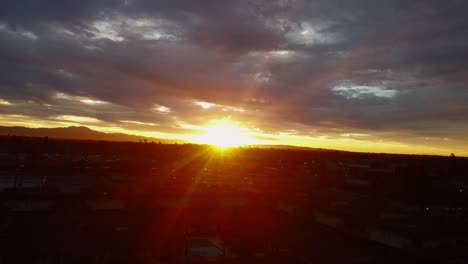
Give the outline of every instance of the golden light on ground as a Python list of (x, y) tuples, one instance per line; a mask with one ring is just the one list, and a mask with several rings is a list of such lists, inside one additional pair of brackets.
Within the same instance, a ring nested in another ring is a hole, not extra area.
[(230, 121), (231, 120), (217, 120), (206, 126), (202, 128), (203, 132), (202, 134), (195, 137), (194, 140), (200, 143), (212, 145), (222, 149), (229, 147), (235, 147), (239, 146), (252, 144), (256, 144), (255, 140), (251, 137), (248, 129), (240, 126), (240, 125)]

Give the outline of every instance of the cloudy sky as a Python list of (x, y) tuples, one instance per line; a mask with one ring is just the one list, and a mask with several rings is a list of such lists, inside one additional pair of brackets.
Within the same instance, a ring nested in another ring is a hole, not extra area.
[(430, 153), (468, 155), (468, 36), (467, 1), (347, 0), (268, 0), (224, 1), (214, 0), (172, 1), (144, 0), (6, 0), (0, 2), (0, 125), (10, 126), (49, 127), (83, 125), (105, 132), (123, 132), (148, 136), (189, 139), (203, 132), (205, 127), (222, 119), (234, 124), (259, 143), (300, 145), (374, 152)]

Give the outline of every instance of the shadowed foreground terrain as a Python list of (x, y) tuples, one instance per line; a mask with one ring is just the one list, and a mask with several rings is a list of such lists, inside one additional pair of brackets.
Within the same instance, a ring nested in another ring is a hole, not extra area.
[(457, 157), (368, 154), (350, 152), (256, 148), (249, 147), (221, 150), (201, 145), (65, 140), (11, 136), (2, 136), (0, 142), (0, 263), (309, 263), (462, 263), (467, 260), (467, 159)]

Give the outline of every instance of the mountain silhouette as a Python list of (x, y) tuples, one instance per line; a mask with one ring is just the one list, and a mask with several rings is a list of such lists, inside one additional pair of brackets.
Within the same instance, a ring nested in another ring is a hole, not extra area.
[(120, 141), (131, 141), (135, 142), (147, 139), (147, 142), (176, 143), (188, 143), (182, 140), (166, 139), (147, 137), (121, 133), (105, 133), (96, 131), (84, 126), (56, 127), (58, 128), (33, 128), (14, 126), (16, 127), (10, 127), (0, 126), (0, 135), (43, 137), (67, 139), (90, 140)]

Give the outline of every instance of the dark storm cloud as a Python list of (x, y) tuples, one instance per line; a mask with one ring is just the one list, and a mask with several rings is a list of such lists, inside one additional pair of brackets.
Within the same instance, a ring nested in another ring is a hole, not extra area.
[[(365, 132), (384, 138), (394, 139), (403, 134), (408, 138), (435, 136), (453, 138), (466, 142), (467, 138), (461, 131), (468, 129), (468, 47), (468, 21), (464, 18), (468, 5), (465, 1), (375, 1), (365, 0), (343, 1), (334, 0), (304, 1), (145, 1), (141, 0), (75, 1), (2, 1), (0, 9), (0, 97), (14, 104), (2, 108), (3, 113), (43, 116), (47, 118), (62, 115), (90, 116), (109, 123), (125, 120), (158, 125), (158, 129), (174, 129), (177, 120), (197, 125), (223, 114), (273, 133), (295, 128), (305, 135), (352, 132)], [(57, 99), (58, 93), (108, 102), (107, 109), (89, 105), (85, 110), (78, 101), (72, 104)], [(227, 107), (203, 109), (195, 104), (198, 100)], [(164, 106), (168, 111), (154, 111), (155, 106)], [(23, 102), (34, 102), (35, 106), (26, 106)], [(245, 111), (233, 111), (240, 107)]]
[(81, 1), (65, 0), (48, 0), (44, 1), (26, 0), (20, 0), (18, 1), (13, 0), (9, 1), (3, 1), (0, 11), (0, 17), (7, 22), (18, 25), (23, 25), (30, 22), (48, 22), (65, 23), (69, 21), (81, 22), (84, 19), (92, 18), (104, 12), (109, 12), (123, 4), (125, 4), (125, 1), (117, 0), (105, 0), (101, 1), (85, 0)]

